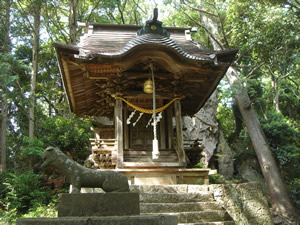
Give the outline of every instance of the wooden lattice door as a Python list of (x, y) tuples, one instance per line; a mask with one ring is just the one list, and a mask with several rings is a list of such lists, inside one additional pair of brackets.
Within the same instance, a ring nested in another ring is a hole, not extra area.
[[(154, 136), (153, 133), (153, 126), (151, 126), (151, 123), (147, 128), (147, 125), (152, 116), (153, 115), (148, 114), (144, 114), (138, 122), (137, 122), (135, 126), (133, 126), (132, 122), (130, 125), (130, 148), (136, 150), (151, 150), (152, 148), (152, 141)], [(159, 133), (158, 131), (157, 135), (159, 138)]]

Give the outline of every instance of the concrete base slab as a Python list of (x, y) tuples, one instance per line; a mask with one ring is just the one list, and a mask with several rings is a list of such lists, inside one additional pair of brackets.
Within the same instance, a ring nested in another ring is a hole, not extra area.
[(86, 217), (82, 218), (76, 217), (72, 217), (50, 218), (25, 218), (17, 220), (17, 225), (88, 225), (130, 225), (178, 225), (178, 220), (176, 216), (166, 215), (158, 215), (156, 216), (132, 216), (110, 217)]
[(78, 217), (101, 216), (127, 216), (138, 215), (140, 214), (139, 193), (128, 192), (120, 193), (92, 193), (70, 194), (61, 194), (59, 199), (58, 210), (58, 217)]

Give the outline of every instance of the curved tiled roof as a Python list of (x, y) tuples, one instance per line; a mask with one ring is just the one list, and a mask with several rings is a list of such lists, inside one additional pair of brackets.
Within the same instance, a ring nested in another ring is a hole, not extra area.
[(124, 48), (119, 51), (115, 52), (104, 52), (93, 54), (92, 55), (113, 56), (117, 56), (126, 54), (127, 52), (136, 47), (141, 45), (148, 44), (164, 46), (168, 47), (174, 50), (184, 57), (188, 59), (201, 61), (206, 60), (213, 60), (216, 56), (215, 54), (211, 54), (208, 58), (202, 58), (195, 56), (191, 55), (186, 52), (173, 40), (165, 36), (158, 34), (148, 33), (137, 37), (129, 41), (124, 47)]

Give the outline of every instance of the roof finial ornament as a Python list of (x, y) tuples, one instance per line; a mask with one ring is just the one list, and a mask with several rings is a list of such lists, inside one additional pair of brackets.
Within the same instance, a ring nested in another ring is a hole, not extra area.
[(164, 35), (162, 36), (170, 37), (170, 35), (162, 26), (162, 22), (158, 20), (157, 21), (158, 15), (158, 8), (154, 8), (153, 12), (153, 16), (152, 19), (146, 21), (146, 22), (143, 28), (138, 31), (137, 34), (138, 36), (150, 33)]
[(153, 11), (153, 16), (152, 21), (155, 22), (157, 21), (158, 15), (158, 8), (154, 8)]

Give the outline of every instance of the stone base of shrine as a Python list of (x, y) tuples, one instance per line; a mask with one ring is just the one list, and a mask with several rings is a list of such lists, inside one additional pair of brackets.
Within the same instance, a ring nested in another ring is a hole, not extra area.
[(26, 218), (17, 220), (17, 225), (84, 225), (88, 224), (99, 225), (129, 225), (127, 224), (134, 225), (177, 225), (178, 221), (177, 216), (165, 215), (160, 215), (156, 216), (130, 216), (108, 217), (72, 217), (50, 218)]
[(217, 170), (212, 170), (207, 168), (203, 169), (193, 168), (194, 169), (182, 168), (162, 168), (150, 169), (134, 168), (130, 169), (115, 169), (114, 171), (120, 172), (126, 176), (128, 180), (130, 185), (165, 185), (188, 184), (195, 184), (199, 185), (203, 184), (208, 185), (209, 183), (209, 175), (215, 174)]

